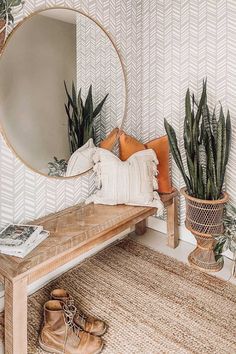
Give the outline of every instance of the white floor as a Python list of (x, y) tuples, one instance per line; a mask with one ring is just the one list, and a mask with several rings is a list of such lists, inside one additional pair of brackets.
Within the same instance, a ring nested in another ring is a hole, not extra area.
[[(187, 260), (189, 253), (196, 247), (188, 242), (180, 241), (178, 248), (173, 249), (167, 246), (166, 241), (167, 243), (167, 236), (164, 234), (150, 229), (144, 234), (146, 235), (138, 236), (134, 233), (131, 234), (134, 239), (146, 246), (152, 249), (185, 263), (188, 264), (188, 260)], [(224, 265), (223, 269), (219, 272), (215, 273), (209, 273), (224, 280), (229, 281), (236, 285), (236, 277), (231, 277), (232, 261), (226, 257), (224, 260)]]

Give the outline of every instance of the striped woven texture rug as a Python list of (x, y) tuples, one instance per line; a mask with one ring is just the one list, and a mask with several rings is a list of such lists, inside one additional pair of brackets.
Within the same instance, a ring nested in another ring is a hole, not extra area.
[(42, 306), (49, 297), (50, 291), (54, 288), (60, 287), (68, 290), (83, 310), (104, 319), (109, 325), (109, 329), (104, 338), (106, 343), (103, 354), (150, 354), (171, 353), (180, 354), (184, 353), (225, 354), (236, 354), (236, 287), (209, 275), (203, 273), (164, 255), (149, 249), (132, 240), (128, 239), (99, 253), (32, 295), (29, 302), (29, 320), (28, 324), (29, 354), (44, 353), (38, 346), (37, 340), (42, 316)]

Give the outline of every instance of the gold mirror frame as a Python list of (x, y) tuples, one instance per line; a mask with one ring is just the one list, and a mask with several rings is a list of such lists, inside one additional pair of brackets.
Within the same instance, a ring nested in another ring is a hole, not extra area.
[[(123, 119), (122, 117), (120, 128), (122, 128), (124, 122), (127, 116), (127, 102), (128, 100), (127, 95), (128, 91), (127, 84), (127, 78), (124, 65), (122, 59), (121, 55), (112, 37), (106, 30), (98, 21), (87, 14), (81, 10), (77, 10), (69, 7), (63, 7), (57, 6), (55, 7), (50, 7), (40, 10), (34, 12), (28, 16), (24, 17), (13, 29), (8, 36), (3, 46), (0, 51), (0, 60), (8, 44), (12, 37), (19, 27), (23, 25), (25, 21), (39, 14), (48, 10), (55, 9), (70, 10), (78, 13), (89, 19), (93, 22), (102, 30), (105, 35), (110, 41), (118, 57), (122, 70), (124, 82), (125, 98)], [(43, 173), (37, 170), (31, 166), (25, 161), (20, 157), (10, 142), (3, 128), (0, 119), (0, 133), (4, 139), (7, 145), (14, 155), (27, 167), (32, 171), (46, 178), (60, 180), (68, 180), (80, 177), (90, 172), (92, 168), (80, 174), (72, 176), (67, 177), (57, 176), (50, 176)]]

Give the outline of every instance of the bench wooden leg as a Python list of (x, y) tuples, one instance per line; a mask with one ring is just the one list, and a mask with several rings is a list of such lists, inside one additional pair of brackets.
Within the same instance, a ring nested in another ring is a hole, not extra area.
[(27, 354), (27, 278), (25, 278), (14, 281), (5, 278), (5, 354)]
[(147, 227), (146, 226), (146, 219), (143, 220), (135, 225), (135, 233), (138, 235), (143, 235), (146, 231)]
[(173, 202), (168, 206), (167, 207), (167, 228), (168, 242), (168, 246), (172, 248), (176, 248), (178, 246), (179, 242), (178, 222), (178, 199), (176, 196), (174, 199), (173, 197)]

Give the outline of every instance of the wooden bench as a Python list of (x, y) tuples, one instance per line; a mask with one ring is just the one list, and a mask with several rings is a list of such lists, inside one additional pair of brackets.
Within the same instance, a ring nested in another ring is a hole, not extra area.
[[(137, 234), (143, 234), (146, 230), (146, 219), (150, 216), (156, 213), (156, 208), (127, 206), (121, 205), (116, 206), (96, 205), (91, 204), (86, 206), (77, 206), (69, 208), (61, 212), (56, 213), (37, 220), (33, 223), (45, 226), (43, 227), (50, 231), (50, 235), (47, 239), (28, 255), (23, 259), (5, 255), (0, 255), (0, 279), (5, 285), (5, 354), (27, 354), (27, 286), (42, 277), (61, 266), (66, 264), (97, 245), (102, 243), (134, 225)], [(168, 244), (172, 247), (176, 247), (178, 243), (176, 204), (177, 191), (175, 191), (171, 194), (162, 196), (163, 203), (167, 208), (168, 230)]]

